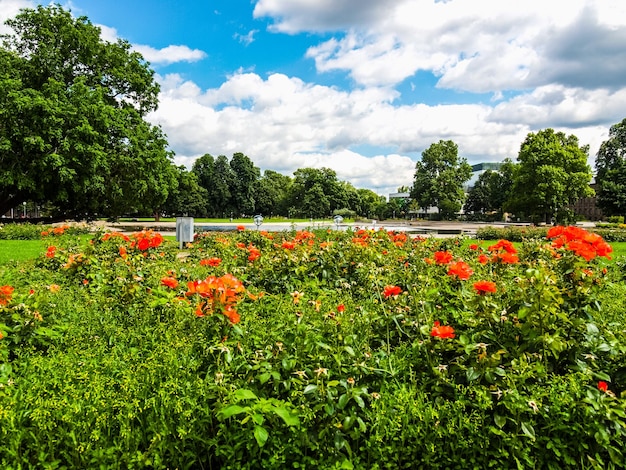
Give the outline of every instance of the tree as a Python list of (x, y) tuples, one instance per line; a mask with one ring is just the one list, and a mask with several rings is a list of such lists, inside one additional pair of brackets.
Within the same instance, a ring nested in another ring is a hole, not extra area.
[(617, 215), (626, 216), (626, 118), (619, 123), (611, 126), (608, 139), (602, 143), (595, 160), (596, 172), (596, 181), (598, 186), (597, 197), (598, 195), (597, 203), (604, 213), (608, 215)]
[(231, 190), (234, 186), (235, 177), (227, 157), (221, 155), (216, 158), (209, 154), (205, 154), (194, 162), (192, 168), (192, 172), (196, 174), (198, 179), (198, 183), (207, 191), (207, 208), (206, 212), (212, 217), (223, 217), (230, 214), (234, 209), (232, 198)]
[(50, 202), (71, 212), (97, 212), (115, 215), (151, 198), (150, 204), (154, 209), (164, 202), (172, 179), (162, 177), (163, 168), (171, 164), (171, 154), (166, 151), (167, 143), (160, 129), (147, 123), (144, 118), (147, 113), (156, 109), (159, 88), (154, 79), (154, 73), (139, 54), (132, 51), (128, 41), (106, 42), (100, 38), (100, 30), (84, 17), (75, 19), (58, 5), (23, 10), (7, 24), (14, 32), (4, 36), (0, 52), (0, 214), (24, 201)]
[(264, 215), (279, 215), (288, 216), (288, 197), (292, 182), (292, 178), (272, 170), (266, 170), (260, 180), (258, 190), (255, 197), (257, 213)]
[(479, 176), (475, 184), (469, 189), (466, 202), (464, 207), (466, 212), (469, 212), (482, 214), (492, 212), (497, 212), (499, 217), (503, 214), (505, 205), (509, 197), (513, 179), (512, 178), (514, 164), (510, 159), (506, 159), (499, 170), (487, 170)]
[(256, 207), (255, 195), (258, 189), (258, 184), (260, 177), (260, 171), (247, 156), (242, 153), (235, 153), (230, 161), (230, 165), (233, 175), (233, 185), (231, 189), (232, 200), (236, 213), (241, 214), (254, 215)]
[(371, 218), (375, 217), (379, 219), (383, 218), (386, 210), (386, 205), (387, 205), (385, 197), (377, 194), (373, 191), (369, 189), (360, 188), (356, 189), (361, 201), (361, 211), (356, 211), (361, 215), (365, 217)]
[(290, 209), (293, 211), (293, 215), (297, 215), (301, 217), (323, 217), (328, 216), (336, 209), (347, 207), (348, 201), (348, 196), (340, 183), (337, 179), (336, 172), (328, 168), (302, 168), (294, 171), (294, 179), (290, 189), (289, 200)]
[(170, 215), (184, 216), (203, 217), (207, 215), (207, 190), (199, 185), (197, 175), (193, 172), (189, 171), (183, 166), (175, 167), (176, 173), (177, 187), (168, 194), (168, 198), (163, 207), (163, 210)]
[(421, 161), (417, 162), (413, 186), (411, 190), (411, 198), (415, 200), (421, 208), (437, 207), (442, 218), (451, 218), (460, 211), (465, 196), (463, 186), (471, 177), (472, 169), (465, 159), (460, 159), (458, 155), (458, 147), (454, 142), (441, 140), (437, 143), (434, 143), (422, 153)]
[(592, 195), (593, 191), (589, 185), (592, 176), (591, 169), (587, 162), (588, 154), (588, 146), (580, 147), (577, 137), (573, 135), (567, 136), (561, 132), (556, 132), (552, 129), (546, 129), (533, 133), (529, 133), (522, 145), (517, 159), (518, 165), (513, 186), (511, 206), (517, 210), (536, 218), (540, 217), (550, 224), (559, 210), (573, 203), (579, 198)]

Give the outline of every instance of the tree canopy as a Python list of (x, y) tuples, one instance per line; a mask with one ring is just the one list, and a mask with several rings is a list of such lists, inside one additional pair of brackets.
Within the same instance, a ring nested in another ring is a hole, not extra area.
[(595, 163), (597, 173), (596, 180), (598, 187), (597, 195), (598, 197), (598, 205), (605, 214), (626, 216), (626, 118), (619, 123), (612, 126), (609, 132), (609, 138), (602, 143), (598, 152)]
[(421, 208), (437, 207), (442, 218), (450, 218), (460, 211), (465, 197), (463, 186), (471, 178), (472, 168), (464, 158), (459, 158), (457, 145), (451, 140), (435, 142), (422, 153), (421, 160), (417, 162), (414, 177), (414, 183), (411, 189), (411, 198), (415, 200)]
[(101, 38), (100, 30), (85, 17), (76, 18), (58, 5), (23, 10), (7, 23), (13, 32), (4, 36), (0, 50), (0, 214), (24, 201), (49, 202), (74, 214), (87, 212), (115, 215), (131, 210), (154, 210), (165, 202), (169, 190), (176, 182), (166, 139), (161, 130), (143, 118), (157, 106), (159, 88), (154, 79), (154, 73), (139, 53), (133, 52), (128, 41), (106, 42)]
[(588, 154), (588, 146), (580, 147), (577, 136), (571, 135), (567, 136), (561, 132), (556, 132), (552, 129), (546, 129), (533, 133), (529, 133), (521, 146), (518, 157), (518, 164), (513, 189), (514, 199), (510, 204), (516, 211), (520, 211), (534, 218), (541, 218), (550, 223), (559, 210), (579, 199), (594, 194), (589, 185), (592, 176), (591, 169), (587, 162)]
[(487, 170), (480, 174), (475, 184), (469, 189), (466, 202), (464, 207), (466, 212), (482, 214), (495, 212), (497, 217), (501, 217), (507, 202), (511, 195), (515, 165), (510, 159), (505, 159), (498, 170)]

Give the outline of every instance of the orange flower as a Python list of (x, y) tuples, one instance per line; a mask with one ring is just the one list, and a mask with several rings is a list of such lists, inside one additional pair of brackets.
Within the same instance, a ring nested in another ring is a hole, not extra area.
[(241, 225), (238, 225), (236, 228), (237, 231), (240, 232), (245, 231), (245, 226)]
[(470, 244), (469, 247), (470, 250), (474, 250), (475, 251), (480, 249), (479, 245), (475, 244)]
[(388, 285), (384, 287), (383, 294), (384, 297), (387, 298), (391, 296), (395, 296), (399, 295), (402, 291), (402, 289), (398, 286), (397, 286)]
[(433, 327), (431, 331), (431, 336), (434, 337), (443, 338), (441, 339), (453, 338), (455, 337), (454, 330), (451, 326), (440, 326), (440, 321), (435, 321)]
[(200, 265), (203, 266), (210, 266), (215, 267), (219, 265), (222, 261), (222, 258), (213, 257), (212, 258), (204, 259), (200, 261)]
[(284, 241), (281, 246), (283, 248), (289, 250), (291, 250), (295, 248), (295, 243), (293, 242), (288, 241)]
[(57, 284), (51, 284), (49, 287), (50, 292), (51, 292), (55, 293), (60, 291), (60, 286)]
[(453, 259), (453, 254), (447, 251), (438, 251), (433, 254), (434, 259), (436, 263), (441, 265), (450, 263)]
[(161, 280), (161, 284), (170, 288), (174, 289), (178, 286), (178, 282), (176, 278), (172, 277), (163, 277)]
[(141, 251), (144, 251), (150, 248), (150, 240), (146, 238), (142, 238), (137, 244), (137, 248)]
[(119, 249), (119, 254), (122, 258), (126, 258), (127, 256), (127, 250), (124, 246), (120, 246)]
[(48, 258), (53, 258), (55, 255), (56, 250), (56, 246), (49, 246), (45, 255)]
[(110, 239), (110, 238), (117, 237), (121, 238), (125, 241), (130, 241), (130, 238), (126, 235), (119, 232), (106, 232), (102, 237), (102, 241), (106, 241)]
[(600, 235), (588, 232), (581, 228), (573, 226), (566, 227), (558, 226), (550, 229), (547, 234), (547, 239), (553, 239), (552, 244), (552, 248), (564, 248), (589, 261), (597, 256), (605, 257), (611, 259), (610, 255), (612, 248)]
[(12, 286), (8, 285), (3, 285), (5, 286), (0, 286), (0, 306), (6, 306), (10, 301), (11, 300), (14, 289)]
[(141, 251), (145, 251), (151, 248), (155, 248), (161, 245), (163, 241), (163, 237), (160, 233), (156, 233), (151, 230), (146, 230), (132, 234), (132, 238), (137, 241), (130, 246), (135, 246)]
[(478, 257), (477, 259), (479, 263), (484, 265), (485, 264), (489, 262), (490, 258), (486, 255), (483, 253), (481, 253)]
[(608, 390), (608, 386), (607, 382), (603, 381), (599, 381), (597, 385), (598, 389), (603, 392), (607, 392)]
[(517, 253), (517, 251), (511, 241), (501, 239), (495, 244), (488, 247), (488, 250), (492, 252), (503, 251), (507, 252), (508, 253), (513, 254)]
[(339, 313), (343, 313), (345, 310), (345, 306), (344, 304), (340, 304), (337, 306), (337, 310)]
[(248, 248), (249, 255), (248, 258), (249, 261), (252, 262), (259, 258), (261, 255), (261, 253), (259, 249), (252, 245), (251, 244)]
[(202, 299), (195, 312), (197, 316), (204, 316), (205, 312), (212, 313), (217, 311), (227, 317), (232, 324), (239, 322), (240, 316), (235, 309), (235, 305), (242, 299), (242, 294), (245, 290), (243, 284), (231, 274), (226, 274), (220, 277), (210, 276), (203, 280), (189, 282), (187, 296), (199, 295)]
[(473, 284), (473, 286), (475, 290), (479, 295), (483, 295), (487, 293), (495, 293), (497, 290), (496, 285), (494, 282), (488, 281), (478, 281)]
[(457, 276), (459, 279), (466, 280), (474, 273), (470, 266), (466, 263), (462, 261), (458, 261), (449, 265), (449, 269), (447, 273), (450, 276)]
[(298, 231), (295, 236), (295, 240), (300, 241), (302, 241), (306, 239), (313, 239), (315, 238), (315, 234), (309, 231), (303, 230), (302, 231)]
[(506, 264), (515, 264), (519, 262), (519, 259), (517, 255), (509, 252), (504, 252), (498, 254), (494, 256), (494, 261), (499, 261)]
[(41, 234), (42, 237), (45, 237), (49, 235), (49, 231), (42, 231)]

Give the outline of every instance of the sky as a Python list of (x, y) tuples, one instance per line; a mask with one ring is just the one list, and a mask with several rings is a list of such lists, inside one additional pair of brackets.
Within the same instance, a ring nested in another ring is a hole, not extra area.
[[(196, 158), (208, 153), (214, 156), (243, 152), (262, 170), (273, 170), (291, 176), (298, 167), (327, 168), (335, 170), (339, 179), (385, 196), (411, 183), (422, 151), (441, 140), (452, 140), (470, 164), (515, 159), (528, 133), (548, 128), (578, 136), (581, 145), (589, 145), (589, 164), (593, 167), (599, 145), (607, 139), (610, 126), (626, 119), (626, 2), (622, 0), (515, 1), (509, 0), (168, 0), (58, 0), (63, 7), (99, 26), (106, 40), (126, 39), (150, 64), (161, 87), (159, 108), (147, 118), (163, 128), (177, 164), (190, 168)], [(32, 0), (0, 0), (0, 23), (22, 8), (49, 3)]]

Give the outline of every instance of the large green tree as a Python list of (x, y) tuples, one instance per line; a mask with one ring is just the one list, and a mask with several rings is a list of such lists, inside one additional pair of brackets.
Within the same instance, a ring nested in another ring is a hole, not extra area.
[(207, 200), (208, 194), (205, 188), (201, 187), (196, 174), (188, 170), (183, 166), (175, 167), (175, 174), (177, 182), (176, 188), (171, 190), (163, 207), (164, 212), (170, 215), (181, 216), (206, 217), (207, 213)]
[(260, 171), (247, 156), (239, 152), (234, 154), (230, 162), (230, 166), (232, 170), (233, 176), (231, 192), (234, 209), (237, 215), (254, 215), (256, 211), (256, 200), (255, 195), (258, 190), (260, 175)]
[(463, 186), (471, 177), (472, 169), (465, 159), (458, 156), (458, 146), (451, 140), (441, 141), (434, 143), (422, 153), (421, 161), (417, 162), (413, 186), (411, 190), (411, 198), (415, 200), (421, 208), (436, 207), (441, 217), (445, 219), (454, 217), (461, 209), (465, 196)]
[(207, 192), (207, 207), (206, 211), (210, 217), (224, 217), (229, 216), (234, 209), (233, 200), (231, 191), (235, 183), (235, 176), (230, 165), (229, 161), (226, 156), (221, 155), (216, 158), (209, 154), (205, 154), (194, 162), (192, 170), (198, 177), (198, 182)]
[(515, 177), (510, 205), (518, 212), (522, 212), (534, 219), (551, 223), (558, 211), (573, 203), (580, 198), (594, 194), (589, 185), (592, 176), (591, 169), (587, 162), (588, 156), (588, 146), (580, 147), (578, 139), (574, 134), (568, 136), (561, 132), (556, 132), (552, 129), (546, 129), (533, 133), (529, 133), (521, 146), (518, 158), (518, 166)]
[(76, 18), (58, 5), (23, 10), (13, 19), (6, 21), (12, 32), (4, 36), (0, 50), (0, 214), (24, 201), (50, 202), (73, 213), (96, 212), (115, 215), (148, 203), (154, 210), (166, 200), (170, 184), (175, 184), (172, 171), (164, 176), (163, 171), (171, 162), (171, 155), (166, 149), (167, 143), (160, 129), (145, 122), (146, 113), (156, 109), (159, 88), (154, 79), (154, 74), (140, 54), (131, 51), (130, 43), (122, 40), (112, 43), (102, 40), (99, 29), (84, 17)]
[(617, 215), (626, 216), (626, 118), (614, 125), (610, 129), (608, 139), (602, 143), (595, 160), (596, 172), (596, 181), (598, 186), (597, 195), (598, 196), (597, 203), (604, 213), (608, 215)]
[(255, 198), (257, 212), (265, 216), (281, 215), (288, 216), (288, 199), (292, 182), (292, 178), (272, 170), (265, 170), (265, 171), (259, 182), (259, 186)]
[(324, 217), (329, 216), (334, 210), (346, 207), (348, 203), (348, 196), (344, 188), (340, 183), (334, 170), (327, 168), (302, 168), (294, 171), (294, 178), (290, 189), (289, 198), (289, 203), (292, 215), (303, 217)]

